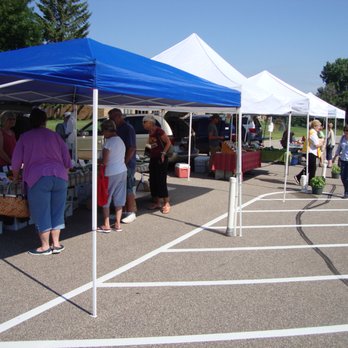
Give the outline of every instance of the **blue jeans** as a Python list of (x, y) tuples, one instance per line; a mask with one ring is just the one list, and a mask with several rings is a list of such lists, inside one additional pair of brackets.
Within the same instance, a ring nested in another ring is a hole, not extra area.
[(344, 188), (345, 195), (348, 195), (348, 161), (342, 161), (341, 159), (341, 180), (343, 184)]
[(63, 179), (52, 176), (43, 176), (32, 187), (28, 189), (28, 199), (30, 214), (32, 219), (36, 226), (39, 233), (47, 232), (53, 229), (61, 229), (65, 228), (64, 216), (67, 192), (67, 182)]

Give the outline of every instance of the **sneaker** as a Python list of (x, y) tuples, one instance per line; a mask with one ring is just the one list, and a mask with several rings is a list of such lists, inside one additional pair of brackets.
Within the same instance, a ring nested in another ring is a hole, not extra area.
[(295, 174), (294, 179), (296, 184), (299, 185), (300, 185), (300, 183), (296, 175)]
[(52, 253), (54, 254), (58, 254), (62, 252), (65, 248), (63, 245), (60, 245), (60, 247), (51, 247)]
[(39, 251), (36, 249), (30, 250), (29, 249), (28, 254), (33, 255), (48, 255), (52, 254), (52, 251), (50, 247), (49, 249), (43, 251)]
[(133, 212), (129, 213), (129, 215), (122, 219), (121, 222), (126, 224), (133, 223), (131, 222), (135, 221), (136, 217), (136, 214)]

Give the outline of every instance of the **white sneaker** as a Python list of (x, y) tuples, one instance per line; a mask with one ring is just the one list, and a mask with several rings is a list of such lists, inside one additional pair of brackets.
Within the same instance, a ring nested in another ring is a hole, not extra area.
[(134, 221), (135, 221), (136, 217), (136, 215), (133, 211), (132, 213), (129, 213), (129, 215), (122, 219), (121, 222), (126, 224), (131, 223)]

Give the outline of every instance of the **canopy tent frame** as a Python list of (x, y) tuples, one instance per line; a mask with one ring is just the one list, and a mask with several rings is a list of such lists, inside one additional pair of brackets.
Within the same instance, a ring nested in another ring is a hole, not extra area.
[[(213, 83), (164, 64), (110, 46), (104, 45), (90, 39), (78, 39), (63, 42), (26, 48), (14, 51), (0, 52), (0, 101), (24, 101), (34, 103), (41, 103), (80, 104), (93, 104), (92, 171), (92, 276), (93, 280), (92, 303), (92, 316), (97, 317), (97, 160), (98, 104), (101, 100), (105, 104), (132, 107), (144, 109), (183, 110), (191, 112), (195, 110), (209, 110), (215, 112), (236, 112), (240, 107), (240, 92)], [(47, 61), (46, 65), (41, 63)]]

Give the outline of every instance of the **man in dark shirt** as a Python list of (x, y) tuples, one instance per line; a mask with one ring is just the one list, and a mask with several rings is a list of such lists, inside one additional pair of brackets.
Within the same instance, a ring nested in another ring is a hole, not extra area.
[(136, 167), (136, 134), (133, 126), (125, 122), (123, 115), (120, 109), (115, 108), (110, 110), (108, 114), (110, 119), (114, 121), (116, 125), (116, 131), (118, 136), (120, 136), (124, 143), (126, 148), (125, 159), (125, 163), (127, 167), (127, 193), (126, 204), (124, 208), (124, 216), (121, 221), (124, 223), (129, 223), (133, 222), (136, 218), (136, 207), (135, 194), (133, 188), (135, 185), (135, 178), (134, 178)]

